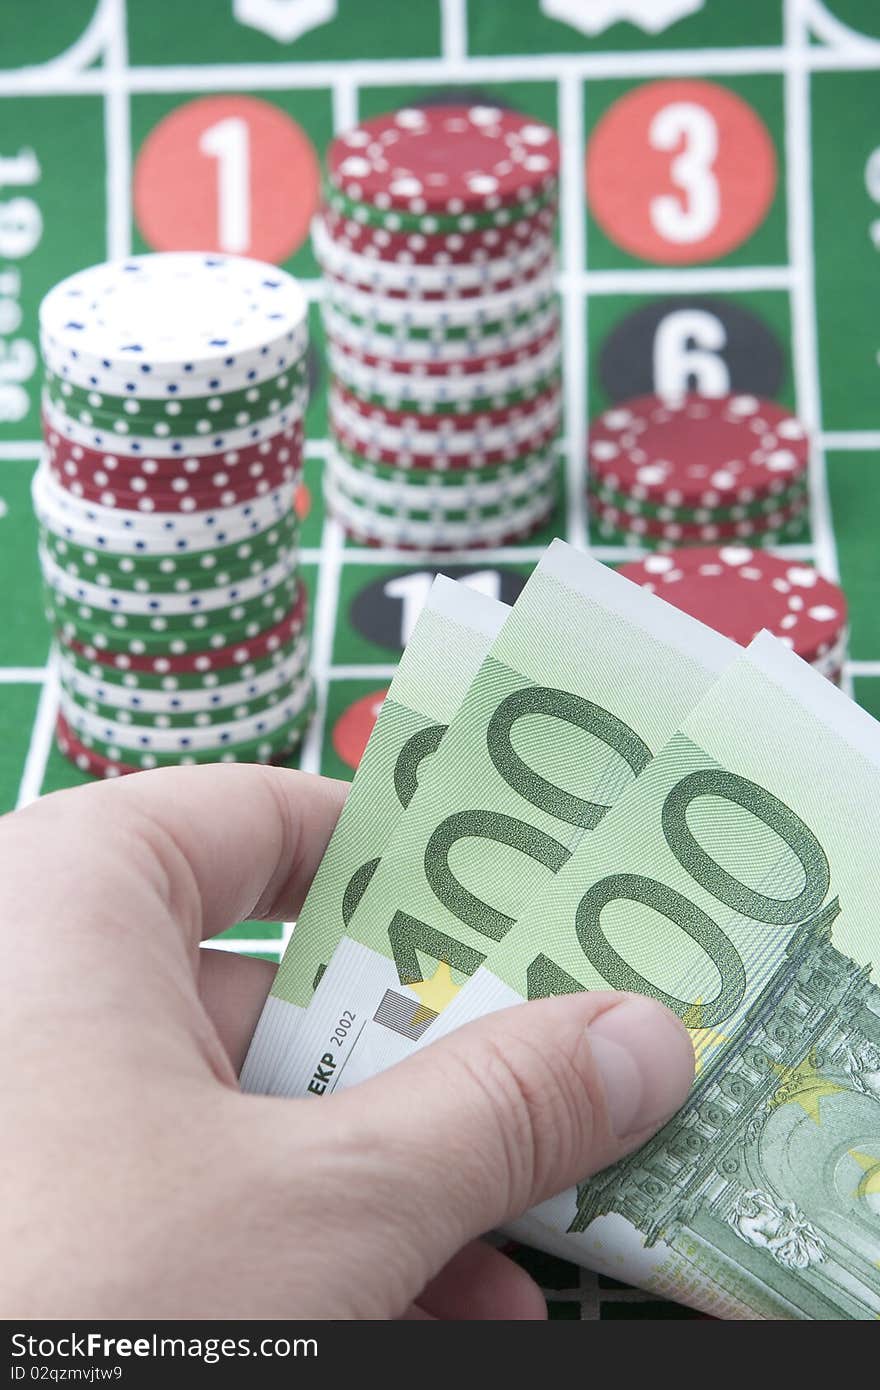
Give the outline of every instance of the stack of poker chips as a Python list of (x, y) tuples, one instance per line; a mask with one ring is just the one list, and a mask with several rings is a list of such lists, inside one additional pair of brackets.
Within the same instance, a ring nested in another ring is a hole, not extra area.
[(764, 628), (834, 683), (840, 684), (847, 647), (847, 604), (842, 590), (811, 566), (740, 545), (690, 548), (652, 555), (621, 567), (620, 573), (745, 647)]
[(433, 550), (496, 546), (525, 537), (546, 522), (556, 502), (556, 440), (560, 418), (560, 332), (555, 290), (554, 236), (559, 162), (558, 142), (552, 129), (523, 115), (490, 107), (441, 106), (400, 111), (368, 121), (336, 139), (329, 150), (326, 202), (313, 227), (313, 245), (325, 275), (324, 318), (331, 376), (330, 415), (332, 446), (324, 478), (328, 507), (353, 538), (376, 545)]
[(690, 394), (675, 402), (648, 395), (619, 403), (591, 422), (588, 444), (588, 486), (594, 537), (619, 539), (651, 550), (737, 540), (767, 547), (793, 540), (801, 534), (808, 505), (808, 439), (802, 423), (776, 403), (749, 395), (727, 395), (716, 398)]
[(296, 747), (311, 706), (305, 591), (299, 575), (294, 497), (301, 468), (305, 403), (306, 302), (298, 283), (275, 267), (246, 259), (178, 253), (133, 258), (92, 267), (61, 282), (43, 301), (40, 318), (45, 380), (43, 411), (45, 452), (33, 485), (47, 613), (53, 627), (61, 689), (57, 736), (61, 750), (83, 770), (105, 776), (170, 764), (278, 760)]

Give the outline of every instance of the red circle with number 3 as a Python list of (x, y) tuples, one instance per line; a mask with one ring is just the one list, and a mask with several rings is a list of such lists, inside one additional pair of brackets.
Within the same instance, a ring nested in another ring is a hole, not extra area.
[(134, 211), (141, 233), (152, 248), (159, 251), (204, 250), (246, 255), (276, 263), (284, 261), (304, 243), (319, 198), (320, 172), (317, 155), (307, 135), (291, 117), (272, 103), (246, 95), (198, 98), (174, 110), (154, 127), (140, 148), (134, 174)]
[(370, 693), (354, 702), (337, 720), (332, 733), (332, 746), (342, 761), (352, 768), (357, 768), (367, 744), (387, 693), (387, 688)]
[(590, 140), (586, 163), (587, 198), (594, 217), (612, 241), (637, 257), (662, 264), (688, 264), (720, 258), (741, 245), (763, 221), (773, 200), (778, 177), (774, 144), (762, 120), (745, 101), (728, 89), (712, 82), (681, 80), (643, 84), (614, 103), (598, 122)]

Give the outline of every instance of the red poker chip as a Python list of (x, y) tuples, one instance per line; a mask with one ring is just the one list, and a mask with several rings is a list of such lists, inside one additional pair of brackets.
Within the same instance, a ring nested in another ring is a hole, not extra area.
[[(475, 444), (469, 451), (453, 455), (439, 455), (435, 452), (417, 454), (401, 447), (367, 443), (355, 437), (331, 418), (332, 433), (344, 449), (371, 462), (391, 464), (402, 469), (418, 468), (435, 469), (439, 471), (475, 471), (482, 467), (514, 461), (542, 451), (555, 441), (558, 433), (558, 424), (554, 422), (540, 433), (519, 442), (514, 442), (491, 449), (478, 448)], [(416, 420), (421, 421), (422, 417), (417, 415)]]
[(818, 660), (841, 640), (847, 625), (847, 603), (841, 588), (820, 575), (812, 566), (741, 546), (686, 548), (648, 557), (622, 566), (618, 572), (745, 647), (761, 629), (767, 629), (809, 663)]
[(491, 285), (479, 284), (458, 288), (451, 284), (436, 290), (421, 290), (417, 286), (397, 288), (354, 280), (333, 272), (325, 266), (322, 271), (325, 277), (346, 288), (351, 288), (360, 293), (378, 293), (384, 299), (430, 302), (484, 298), (488, 295), (506, 292), (527, 285), (536, 279), (547, 274), (553, 268), (554, 254), (552, 249), (543, 260), (524, 271), (515, 271), (507, 278), (495, 280)]
[(331, 183), (354, 201), (367, 203), (381, 209), (396, 209), (415, 214), (454, 215), (467, 212), (490, 211), (506, 205), (524, 202), (553, 184), (559, 174), (559, 143), (551, 128), (517, 112), (486, 106), (440, 106), (428, 108), (405, 108), (367, 121), (333, 140), (328, 153), (328, 172)]
[(354, 349), (351, 344), (331, 333), (326, 334), (329, 340), (337, 350), (366, 366), (382, 369), (392, 375), (434, 377), (465, 377), (493, 371), (522, 363), (539, 354), (558, 338), (560, 329), (559, 317), (555, 315), (551, 327), (527, 343), (514, 348), (484, 356), (465, 358), (454, 361), (429, 361), (423, 363), (390, 358), (383, 355)]
[(64, 487), (71, 491), (73, 482), (84, 478), (99, 482), (106, 477), (108, 487), (116, 486), (129, 491), (138, 491), (130, 485), (133, 479), (159, 486), (181, 478), (187, 480), (191, 489), (206, 484), (219, 472), (262, 476), (258, 469), (270, 470), (290, 462), (298, 463), (302, 455), (304, 434), (302, 422), (287, 426), (265, 440), (240, 448), (205, 454), (150, 458), (89, 448), (67, 438), (43, 413), (43, 432), (50, 464)]
[(330, 404), (332, 409), (336, 400), (363, 418), (375, 424), (392, 428), (404, 428), (416, 425), (418, 430), (452, 438), (463, 431), (501, 428), (509, 424), (530, 419), (551, 405), (560, 398), (561, 388), (558, 384), (525, 401), (490, 411), (434, 415), (372, 404), (355, 395), (336, 379), (333, 386)]
[[(124, 491), (112, 485), (104, 486), (79, 478), (74, 486), (68, 488), (68, 481), (61, 471), (50, 465), (50, 470), (57, 483), (78, 498), (108, 508), (152, 514), (176, 513), (195, 514), (249, 502), (288, 483), (294, 485), (301, 474), (300, 466), (286, 465), (279, 470), (267, 470), (258, 477), (253, 478), (244, 473), (240, 479), (222, 473), (214, 476), (227, 478), (225, 482), (208, 488), (173, 491), (166, 487), (148, 486), (137, 492)], [(174, 481), (186, 483), (186, 479), (182, 477)]]
[(59, 750), (81, 771), (95, 777), (110, 779), (135, 773), (142, 770), (121, 762), (113, 762), (95, 750), (89, 748), (81, 742), (69, 725), (63, 714), (59, 711), (56, 720), (56, 740)]
[(600, 524), (624, 532), (633, 537), (695, 544), (755, 537), (764, 534), (772, 534), (807, 512), (808, 502), (805, 498), (792, 506), (758, 516), (734, 521), (689, 523), (668, 522), (657, 519), (635, 517), (630, 513), (611, 507), (593, 504), (590, 514)]
[(85, 643), (56, 632), (56, 641), (90, 661), (121, 670), (143, 671), (155, 674), (200, 674), (258, 660), (275, 652), (281, 646), (303, 630), (307, 611), (307, 597), (305, 587), (300, 583), (297, 599), (290, 612), (277, 624), (254, 637), (222, 648), (184, 655), (162, 654), (124, 654)]
[(342, 249), (374, 259), (378, 265), (387, 262), (403, 265), (443, 267), (469, 265), (521, 254), (537, 236), (552, 233), (556, 218), (556, 208), (549, 204), (530, 217), (522, 217), (506, 226), (450, 233), (393, 232), (347, 218), (326, 207), (321, 212), (326, 234)]
[(653, 394), (621, 402), (594, 420), (590, 426), (588, 451), (590, 471), (610, 487), (639, 499), (674, 506), (728, 506), (765, 493), (774, 478), (791, 485), (805, 474), (808, 462), (808, 440), (803, 424), (777, 403), (746, 395), (729, 395), (713, 398), (691, 394), (672, 404)]

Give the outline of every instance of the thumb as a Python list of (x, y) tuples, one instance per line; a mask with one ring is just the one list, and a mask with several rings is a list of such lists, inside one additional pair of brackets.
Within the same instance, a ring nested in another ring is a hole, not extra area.
[(634, 994), (591, 992), (535, 1002), (497, 1012), (461, 1029), (375, 1079), (336, 1096), (328, 1103), (350, 1134), (359, 1136), (362, 1157), (374, 1156), (372, 1210), (378, 1217), (385, 1204), (378, 1199), (383, 1184), (389, 1186), (398, 1229), (418, 1229), (421, 1235), (413, 1256), (426, 1256), (432, 1268), (414, 1271), (414, 1278), (430, 1277), (464, 1242), (523, 1213), (537, 1203), (605, 1168), (646, 1141), (683, 1104), (693, 1079), (694, 1057), (690, 1036), (680, 1021), (658, 1002)]

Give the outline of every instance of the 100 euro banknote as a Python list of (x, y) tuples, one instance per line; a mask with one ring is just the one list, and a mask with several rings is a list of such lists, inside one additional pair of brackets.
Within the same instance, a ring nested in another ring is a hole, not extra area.
[[(323, 1094), (373, 1074), (410, 1052), (462, 983), (506, 935), (530, 899), (560, 871), (583, 838), (590, 839), (606, 814), (740, 649), (709, 629), (562, 542), (554, 542), (525, 586), (465, 697), (426, 776), (403, 816), (342, 937), (296, 1034), (296, 1053), (283, 1068), (287, 1094)], [(437, 680), (435, 667), (426, 666), (424, 681)]]
[(240, 1078), (244, 1090), (289, 1094), (288, 1078), (299, 1021), (403, 812), (413, 796), (426, 759), (430, 760), (509, 611), (508, 607), (461, 583), (437, 576), (413, 630), (378, 717), (347, 800), (301, 912), (253, 1038)]
[(690, 1026), (697, 1056), (696, 1081), (684, 1109), (638, 1152), (573, 1191), (545, 1203), (510, 1229), (523, 1239), (614, 1276), (726, 1316), (871, 1319), (880, 1316), (880, 931), (876, 907), (880, 813), (880, 725), (769, 635), (763, 633), (710, 690), (628, 793), (530, 906), (421, 1041), (423, 1045), (473, 1018), (531, 997), (578, 988), (631, 989), (664, 1001)]

